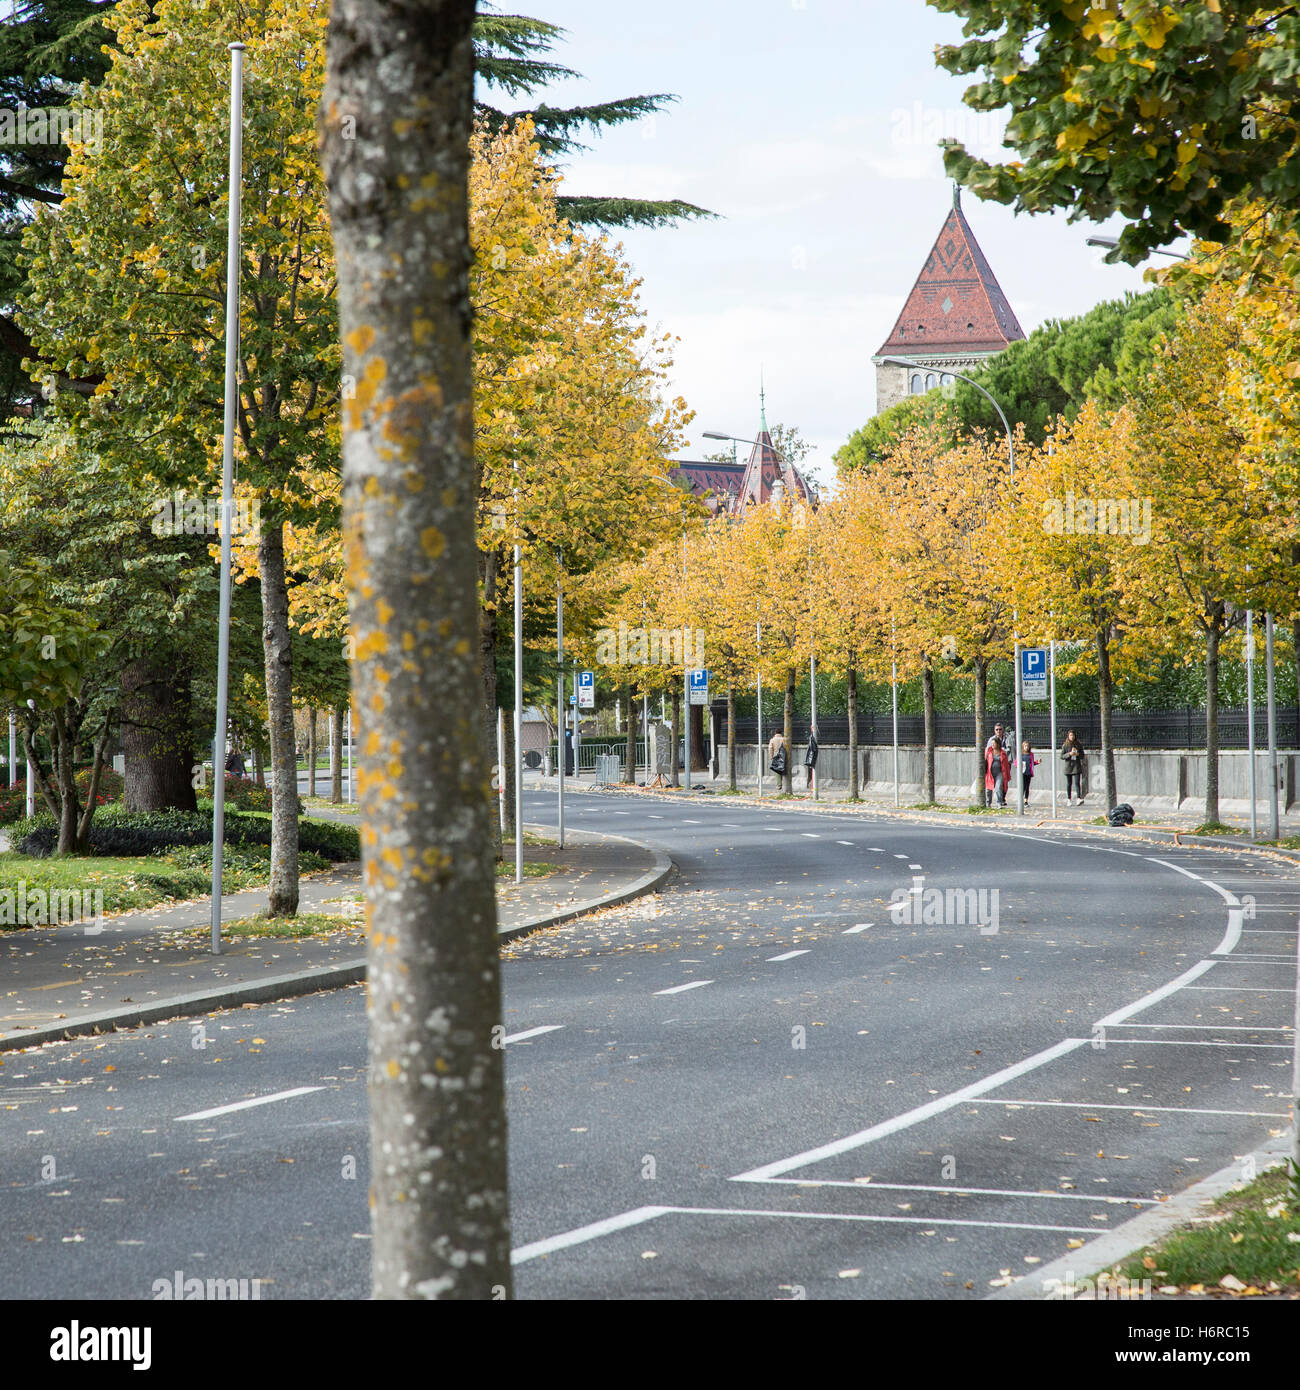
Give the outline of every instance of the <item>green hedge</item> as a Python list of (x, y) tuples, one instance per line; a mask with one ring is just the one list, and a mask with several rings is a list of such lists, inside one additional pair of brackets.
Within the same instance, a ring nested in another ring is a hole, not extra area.
[[(122, 856), (149, 855), (180, 846), (210, 845), (212, 841), (212, 811), (187, 811), (131, 812), (116, 804), (97, 809), (90, 833), (91, 854)], [(299, 821), (299, 843), (301, 850), (313, 852), (334, 863), (360, 859), (359, 832), (355, 827), (331, 822), (305, 819)], [(58, 831), (51, 815), (47, 813), (14, 823), (10, 840), (17, 852), (36, 857), (47, 857), (57, 846)], [(270, 845), (272, 823), (267, 815), (230, 811), (225, 815), (225, 838), (229, 845)]]

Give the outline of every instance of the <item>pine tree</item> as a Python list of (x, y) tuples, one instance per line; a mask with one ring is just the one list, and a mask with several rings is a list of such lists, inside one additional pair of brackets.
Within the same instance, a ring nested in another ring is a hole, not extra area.
[[(513, 97), (532, 96), (551, 81), (581, 77), (576, 71), (542, 57), (552, 50), (565, 31), (557, 25), (525, 16), (490, 12), (477, 15), (473, 29), (477, 77), (486, 85)], [(576, 136), (584, 130), (596, 132), (652, 115), (678, 99), (672, 94), (656, 93), (569, 108), (552, 107), (544, 103), (508, 113), (482, 100), (476, 100), (476, 116), (493, 132), (527, 115), (532, 118), (537, 144), (547, 157), (572, 154), (587, 148)], [(602, 228), (640, 226), (657, 227), (684, 219), (713, 217), (709, 211), (680, 200), (655, 200), (609, 196), (561, 195), (557, 200), (559, 215), (570, 222)]]

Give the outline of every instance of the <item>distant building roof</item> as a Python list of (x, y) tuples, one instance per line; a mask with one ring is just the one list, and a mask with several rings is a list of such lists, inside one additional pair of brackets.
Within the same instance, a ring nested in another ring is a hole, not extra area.
[(808, 482), (794, 465), (782, 460), (766, 424), (764, 399), (761, 392), (760, 427), (746, 464), (683, 460), (673, 463), (668, 476), (688, 482), (694, 495), (700, 497), (713, 493), (712, 511), (740, 512), (746, 505), (767, 503), (777, 491), (816, 504), (816, 497)]
[(954, 193), (953, 206), (910, 293), (895, 326), (875, 356), (952, 355), (990, 354), (1002, 351), (1010, 342), (1026, 337), (962, 212), (959, 187)]

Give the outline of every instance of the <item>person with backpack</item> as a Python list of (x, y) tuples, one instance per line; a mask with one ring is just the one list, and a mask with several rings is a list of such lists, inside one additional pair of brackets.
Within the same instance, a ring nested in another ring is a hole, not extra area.
[(780, 782), (784, 782), (789, 770), (788, 755), (783, 733), (779, 730), (774, 733), (769, 741), (768, 748), (771, 772), (777, 776)]
[(1066, 778), (1067, 806), (1071, 805), (1076, 787), (1079, 805), (1083, 804), (1085, 793), (1084, 779), (1086, 760), (1085, 751), (1074, 730), (1070, 729), (1067, 734), (1059, 755), (1064, 768)]

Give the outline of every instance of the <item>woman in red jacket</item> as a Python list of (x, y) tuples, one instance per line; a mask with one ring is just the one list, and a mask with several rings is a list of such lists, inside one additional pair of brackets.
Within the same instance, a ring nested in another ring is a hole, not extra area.
[(1001, 739), (994, 737), (986, 751), (986, 776), (985, 783), (986, 791), (992, 792), (994, 804), (1000, 807), (1006, 807), (1006, 791), (1009, 781), (1011, 768), (1009, 756), (1006, 752)]

